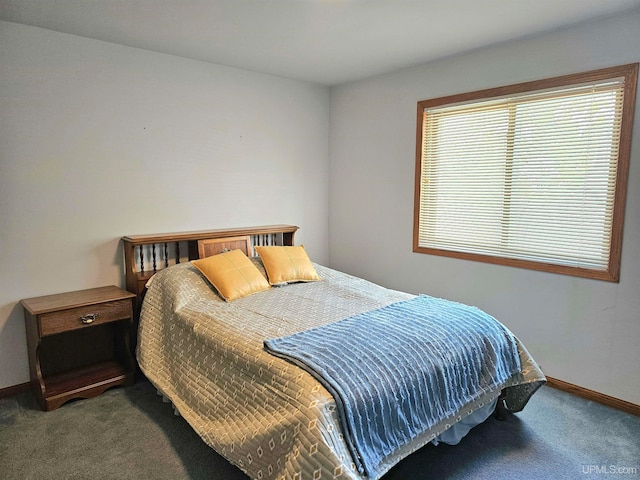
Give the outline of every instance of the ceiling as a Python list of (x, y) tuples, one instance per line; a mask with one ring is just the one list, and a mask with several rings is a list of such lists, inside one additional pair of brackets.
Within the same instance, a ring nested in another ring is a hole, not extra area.
[(549, 31), (640, 6), (640, 0), (0, 0), (0, 19), (168, 54), (270, 74), (329, 85), (352, 81), (441, 58), (488, 45)]

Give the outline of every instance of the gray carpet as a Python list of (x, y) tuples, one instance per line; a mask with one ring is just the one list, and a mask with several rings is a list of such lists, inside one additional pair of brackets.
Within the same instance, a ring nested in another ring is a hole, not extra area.
[[(205, 445), (182, 418), (173, 415), (170, 405), (162, 402), (149, 382), (141, 381), (134, 386), (109, 390), (98, 398), (71, 402), (52, 412), (41, 412), (30, 393), (0, 400), (0, 478), (4, 480), (49, 479), (170, 479), (247, 480), (246, 476)], [(466, 480), (537, 479), (640, 478), (640, 418), (614, 410), (548, 387), (543, 387), (534, 396), (525, 410), (501, 422), (491, 419), (476, 428), (457, 446), (427, 446), (403, 461), (385, 476), (383, 480), (444, 479)]]

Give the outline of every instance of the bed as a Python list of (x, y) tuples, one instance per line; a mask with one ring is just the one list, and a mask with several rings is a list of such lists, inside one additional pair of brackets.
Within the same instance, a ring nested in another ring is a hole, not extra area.
[[(370, 322), (368, 315), (423, 301), (431, 303), (441, 300), (394, 291), (312, 262), (312, 270), (319, 278), (296, 282), (277, 282), (255, 293), (226, 301), (203, 272), (199, 260), (216, 260), (241, 251), (264, 279), (274, 276), (269, 264), (256, 254), (263, 247), (294, 247), (295, 226), (277, 225), (261, 227), (123, 237), (127, 288), (138, 297), (139, 321), (136, 356), (141, 370), (207, 444), (254, 479), (378, 479), (405, 457), (430, 442), (457, 443), (473, 426), (487, 419), (498, 405), (515, 412), (523, 409), (531, 395), (545, 382), (545, 376), (520, 341), (493, 319), (497, 326), (508, 333), (518, 365), (499, 378), (494, 369), (484, 377), (493, 379), (456, 404), (455, 411), (449, 409), (389, 448), (384, 449), (371, 463), (354, 437), (354, 424), (344, 420), (353, 410), (345, 409), (342, 387), (334, 390), (316, 371), (277, 351), (270, 342), (287, 341), (294, 347), (303, 343), (299, 336), (356, 322)], [(362, 373), (364, 389), (373, 390), (373, 374)], [(380, 423), (380, 433), (396, 440), (402, 437), (389, 431), (388, 424)], [(409, 365), (400, 376), (406, 384), (415, 366)], [(421, 395), (429, 394), (425, 385), (407, 387)], [(389, 399), (406, 395), (391, 391), (385, 405), (390, 406)], [(362, 368), (363, 360), (350, 362), (356, 370)], [(363, 331), (362, 323), (353, 323), (352, 328)], [(447, 360), (452, 368), (461, 361)], [(378, 364), (374, 357), (366, 365)], [(485, 371), (485, 363), (477, 369)]]

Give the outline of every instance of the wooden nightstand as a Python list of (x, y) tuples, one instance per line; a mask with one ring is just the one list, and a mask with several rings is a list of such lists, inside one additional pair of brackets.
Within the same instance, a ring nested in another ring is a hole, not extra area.
[(130, 341), (134, 294), (113, 286), (104, 287), (20, 300), (25, 312), (25, 317), (31, 381), (34, 392), (43, 410), (53, 410), (72, 398), (90, 398), (100, 394), (110, 387), (134, 383), (135, 363), (131, 354)]

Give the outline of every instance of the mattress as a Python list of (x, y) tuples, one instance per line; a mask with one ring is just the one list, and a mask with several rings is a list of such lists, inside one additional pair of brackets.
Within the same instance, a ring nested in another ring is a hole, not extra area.
[(461, 425), (493, 403), (504, 387), (507, 408), (514, 411), (522, 409), (532, 394), (546, 379), (521, 342), (516, 339), (521, 369), (498, 389), (486, 392), (448, 418), (385, 457), (379, 468), (366, 478), (358, 472), (345, 440), (335, 400), (323, 385), (304, 369), (264, 351), (264, 340), (283, 337), (414, 298), (409, 294), (385, 288), (362, 279), (315, 264), (322, 281), (284, 285), (230, 302), (224, 302), (196, 268), (186, 262), (158, 272), (148, 287), (141, 313), (137, 351), (138, 362), (143, 373), (174, 405), (177, 410), (207, 444), (254, 479), (303, 479), (308, 478), (377, 479), (406, 456), (430, 442), (436, 442), (456, 430), (452, 425)]

